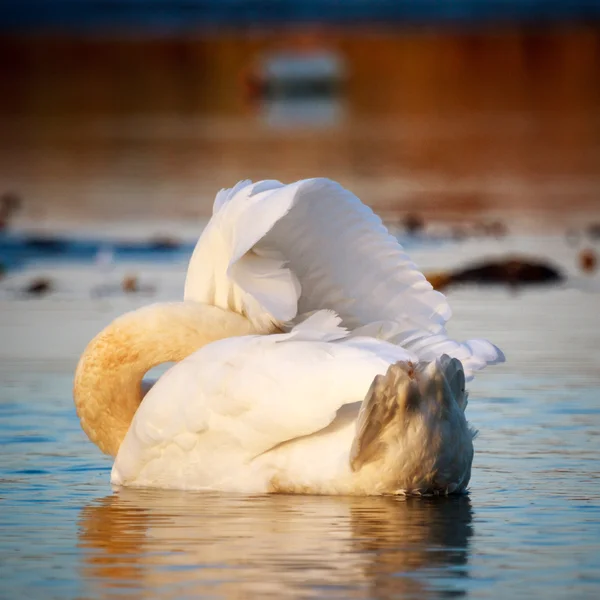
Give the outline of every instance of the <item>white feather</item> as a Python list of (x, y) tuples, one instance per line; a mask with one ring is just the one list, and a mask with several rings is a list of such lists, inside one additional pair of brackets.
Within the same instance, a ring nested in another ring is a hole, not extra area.
[(246, 316), (260, 328), (269, 329), (272, 324), (287, 321), (295, 316), (300, 287), (295, 275), (285, 265), (285, 260), (280, 252), (272, 252), (267, 255), (251, 249), (291, 207), (294, 192), (290, 185), (287, 194), (274, 195), (269, 192), (284, 188), (280, 182), (265, 181), (255, 184), (240, 182), (230, 190), (220, 190), (215, 200), (213, 217), (199, 239), (189, 265), (183, 298), (217, 306), (237, 312)]
[(320, 310), (307, 317), (300, 323), (294, 327), (291, 331), (295, 339), (329, 341), (333, 341), (345, 338), (348, 334), (348, 330), (340, 325), (341, 319), (334, 311), (326, 310)]
[(389, 234), (379, 218), (353, 194), (332, 180), (317, 178), (284, 185), (276, 181), (240, 182), (233, 189), (220, 191), (215, 201), (214, 216), (199, 241), (189, 266), (184, 298), (213, 304), (245, 314), (260, 327), (291, 320), (296, 314), (329, 308), (340, 315), (344, 326), (362, 336), (373, 335), (407, 347), (423, 360), (430, 360), (444, 352), (463, 361), (467, 379), (477, 370), (505, 359), (499, 349), (485, 340), (470, 340), (462, 344), (449, 339), (444, 326), (452, 313), (444, 295), (434, 290), (424, 276), (410, 260), (397, 240)]

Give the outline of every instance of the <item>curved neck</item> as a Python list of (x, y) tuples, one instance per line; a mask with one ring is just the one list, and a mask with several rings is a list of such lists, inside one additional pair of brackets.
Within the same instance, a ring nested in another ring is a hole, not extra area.
[(91, 341), (81, 357), (76, 371), (74, 383), (74, 401), (82, 427), (90, 439), (104, 452), (115, 456), (143, 397), (141, 385), (143, 376), (150, 368), (166, 362), (178, 362), (208, 343), (229, 337), (259, 333), (245, 317), (213, 306), (190, 302), (176, 302), (151, 305), (126, 314), (116, 319)]

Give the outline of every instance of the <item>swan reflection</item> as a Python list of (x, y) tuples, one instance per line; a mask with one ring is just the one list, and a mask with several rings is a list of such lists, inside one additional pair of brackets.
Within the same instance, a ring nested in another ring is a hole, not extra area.
[(427, 596), (442, 587), (456, 596), (465, 590), (460, 580), (467, 576), (468, 541), (472, 534), (472, 511), (468, 497), (413, 499), (386, 497), (238, 496), (131, 489), (122, 489), (83, 508), (79, 520), (79, 545), (83, 552), (82, 575), (90, 587), (88, 594), (100, 597), (139, 590), (142, 597), (176, 598), (209, 596), (215, 598), (323, 596), (349, 598)]

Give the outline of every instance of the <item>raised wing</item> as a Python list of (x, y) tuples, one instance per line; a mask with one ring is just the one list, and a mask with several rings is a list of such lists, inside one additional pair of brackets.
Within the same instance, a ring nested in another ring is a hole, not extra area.
[[(190, 261), (185, 285), (184, 298), (217, 306), (237, 312), (249, 318), (260, 329), (270, 331), (273, 325), (292, 319), (297, 313), (297, 304), (300, 288), (297, 278), (285, 265), (285, 259), (280, 252), (262, 252), (254, 247), (273, 226), (292, 206), (294, 195), (293, 186), (287, 186), (275, 181), (264, 181), (254, 184), (244, 180), (230, 190), (221, 190), (215, 199), (213, 216), (200, 237)], [(285, 187), (290, 188), (286, 193), (273, 194)]]
[(465, 342), (458, 342), (448, 337), (445, 331), (435, 334), (417, 329), (410, 329), (402, 324), (387, 321), (385, 322), (374, 322), (368, 325), (357, 328), (350, 333), (351, 338), (357, 336), (374, 338), (378, 340), (384, 340), (392, 344), (399, 345), (416, 355), (420, 360), (428, 362), (435, 360), (445, 354), (461, 361), (467, 381), (472, 380), (476, 371), (480, 370), (487, 366), (504, 362), (505, 358), (501, 350), (489, 341), (482, 339), (472, 339)]
[(486, 365), (503, 360), (502, 353), (488, 341), (474, 340), (461, 344), (447, 338), (445, 324), (452, 314), (444, 295), (434, 290), (424, 276), (410, 260), (397, 240), (389, 234), (379, 218), (353, 194), (330, 179), (307, 179), (287, 186), (270, 180), (256, 183), (242, 182), (230, 190), (221, 190), (215, 202), (215, 214), (201, 238), (191, 260), (186, 283), (185, 298), (208, 302), (243, 313), (259, 325), (280, 324), (296, 315), (321, 309), (331, 309), (338, 313), (348, 329), (364, 328), (361, 335), (372, 335), (373, 325), (393, 330), (393, 335), (380, 335), (381, 339), (403, 344), (422, 359), (429, 360), (438, 349), (465, 362), (467, 376)]
[[(439, 332), (451, 313), (445, 297), (434, 289), (410, 260), (397, 240), (389, 234), (379, 218), (353, 194), (329, 179), (309, 179), (286, 185), (274, 181), (242, 182), (230, 190), (222, 190), (215, 199), (214, 215), (200, 239), (190, 263), (185, 288), (185, 299), (209, 302), (256, 316), (262, 311), (281, 321), (293, 319), (297, 307), (300, 313), (326, 308), (334, 310), (341, 316), (345, 325), (352, 328), (378, 320), (404, 321), (427, 331)], [(301, 291), (295, 284), (294, 278), (300, 281)]]
[(345, 330), (336, 327), (335, 316), (314, 315), (312, 325), (306, 322), (288, 334), (231, 338), (208, 345), (169, 370), (149, 392), (138, 409), (117, 456), (112, 477), (113, 483), (126, 483), (137, 479), (141, 472), (157, 486), (164, 474), (165, 461), (172, 465), (171, 476), (177, 476), (180, 469), (191, 469), (178, 479), (196, 486), (214, 480), (227, 470), (228, 455), (240, 462), (240, 455), (248, 461), (285, 441), (317, 432), (332, 423), (338, 409), (346, 403), (361, 402), (375, 375), (385, 372), (391, 361), (414, 358), (400, 347), (374, 340), (350, 339), (348, 343), (314, 340), (317, 328), (323, 329), (325, 338), (345, 336)]
[(280, 251), (288, 261), (288, 266), (298, 278), (302, 287), (299, 303), (299, 313), (326, 308), (334, 310), (342, 317), (344, 325), (351, 329), (376, 321), (392, 321), (431, 332), (439, 332), (451, 315), (450, 308), (444, 295), (434, 290), (424, 276), (411, 261), (396, 238), (390, 235), (378, 216), (352, 193), (331, 180), (319, 178), (299, 182), (292, 207), (284, 218), (280, 219), (261, 241), (259, 247), (273, 248)]

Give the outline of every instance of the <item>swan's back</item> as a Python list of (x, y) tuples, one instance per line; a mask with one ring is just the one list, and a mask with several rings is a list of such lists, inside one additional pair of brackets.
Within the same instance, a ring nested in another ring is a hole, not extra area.
[(259, 493), (271, 492), (345, 494), (374, 494), (429, 490), (442, 493), (460, 491), (467, 485), (472, 457), (472, 433), (465, 419), (464, 378), (460, 362), (446, 357), (428, 364), (415, 364), (415, 357), (400, 347), (370, 338), (338, 339), (346, 334), (336, 326), (333, 315), (318, 313), (287, 334), (230, 338), (210, 344), (179, 363), (163, 376), (142, 401), (116, 457), (111, 478), (113, 484), (186, 489), (202, 489)]

